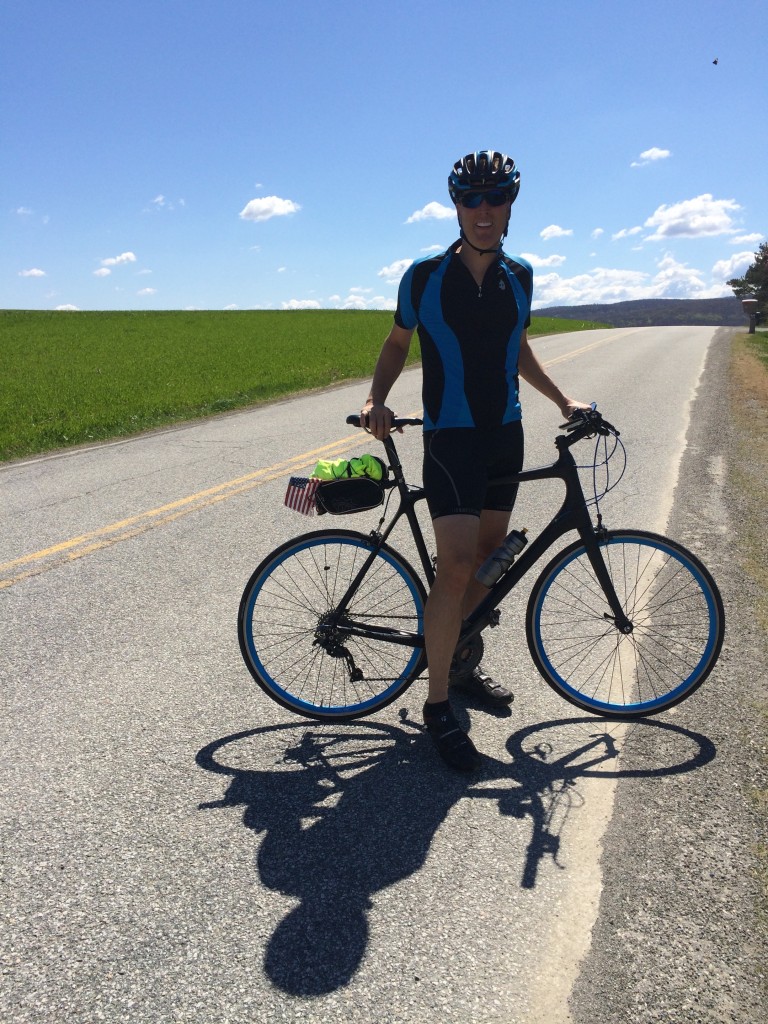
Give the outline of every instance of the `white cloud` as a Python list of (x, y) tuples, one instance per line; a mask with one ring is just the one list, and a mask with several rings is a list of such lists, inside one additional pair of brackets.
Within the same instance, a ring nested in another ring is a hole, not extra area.
[(55, 311), (69, 311), (71, 312), (75, 311), (79, 311), (79, 307), (71, 304), (58, 305), (60, 306), (55, 307)]
[(303, 300), (292, 299), (287, 302), (282, 303), (281, 309), (286, 310), (321, 309), (321, 305), (318, 301), (309, 299)]
[(730, 240), (732, 245), (743, 245), (756, 244), (762, 241), (764, 236), (760, 232), (755, 233), (735, 236)]
[(291, 200), (280, 198), (276, 196), (269, 196), (250, 200), (239, 214), (240, 218), (256, 222), (266, 221), (274, 217), (290, 215), (300, 210), (301, 206)]
[(601, 268), (569, 278), (553, 273), (537, 276), (535, 284), (535, 308), (541, 309), (554, 305), (578, 305), (658, 298), (702, 299), (729, 296), (730, 291), (713, 269), (712, 279), (708, 282), (704, 273), (676, 260), (666, 253), (657, 263), (657, 271), (654, 275), (641, 271)]
[(37, 278), (46, 276), (46, 272), (41, 269), (37, 268), (31, 268), (29, 269), (20, 271), (18, 276), (26, 277)]
[(383, 310), (381, 309), (392, 310), (396, 309), (396, 303), (393, 299), (378, 295), (371, 295), (372, 289), (355, 288), (350, 289), (348, 296), (344, 299), (337, 295), (329, 297), (329, 301), (334, 302), (334, 308), (345, 310)]
[(633, 161), (630, 166), (633, 167), (640, 167), (645, 166), (649, 163), (669, 158), (672, 154), (669, 150), (653, 147), (641, 153), (639, 161)]
[(346, 299), (342, 301), (338, 307), (339, 309), (348, 310), (352, 309), (359, 310), (364, 310), (368, 308), (367, 302), (361, 295), (350, 293)]
[(545, 240), (549, 240), (555, 238), (569, 236), (573, 235), (573, 229), (564, 229), (558, 225), (552, 224), (543, 229), (540, 233), (540, 237)]
[(742, 209), (733, 199), (714, 199), (712, 194), (705, 193), (694, 198), (670, 205), (661, 205), (645, 222), (645, 227), (656, 228), (651, 235), (646, 236), (648, 240), (659, 240), (680, 237), (687, 238), (715, 236), (734, 232), (733, 223), (730, 213)]
[(424, 253), (431, 253), (442, 252), (445, 248), (445, 246), (437, 244), (422, 248), (420, 251)]
[(240, 309), (239, 305), (235, 304), (230, 304), (224, 307), (224, 311), (236, 311)]
[(712, 277), (726, 281), (735, 277), (743, 276), (743, 274), (754, 261), (754, 254), (750, 251), (744, 251), (733, 255), (729, 259), (717, 261), (712, 268)]
[(451, 207), (447, 207), (437, 202), (430, 202), (421, 209), (416, 211), (406, 220), (406, 224), (414, 223), (426, 220), (433, 219), (441, 220), (455, 217), (455, 208)]
[(29, 208), (21, 206), (15, 210), (17, 215), (22, 216), (30, 216), (33, 214), (33, 210)]
[(116, 257), (102, 259), (100, 262), (103, 267), (111, 267), (137, 261), (134, 253), (130, 251), (127, 251)]
[(613, 302), (647, 297), (647, 274), (640, 271), (628, 271), (616, 269), (596, 268), (595, 270), (569, 278), (564, 278), (555, 273), (538, 276), (535, 281), (535, 307), (554, 305), (579, 305), (604, 302)]
[(598, 227), (591, 232), (591, 236), (594, 240), (600, 237), (604, 234), (604, 229)]
[(108, 267), (103, 267), (98, 269), (93, 272), (94, 276), (101, 277), (105, 277), (111, 275), (111, 271)]
[(554, 254), (547, 257), (542, 257), (529, 253), (521, 253), (520, 255), (526, 260), (535, 268), (559, 266), (563, 264), (566, 260), (565, 256)]
[(619, 240), (628, 237), (634, 236), (642, 232), (642, 226), (636, 226), (629, 229), (622, 229), (618, 232), (612, 235), (612, 240)]
[(657, 264), (659, 270), (653, 280), (653, 286), (657, 293), (656, 297), (688, 299), (710, 297), (705, 294), (707, 287), (700, 271), (692, 269), (686, 264), (677, 262), (671, 255), (667, 254)]
[(157, 289), (149, 287), (137, 291), (137, 296), (149, 296), (153, 295), (157, 293)]
[(377, 272), (377, 276), (384, 278), (387, 284), (398, 284), (402, 276), (408, 268), (413, 263), (413, 259), (402, 259), (396, 261)]

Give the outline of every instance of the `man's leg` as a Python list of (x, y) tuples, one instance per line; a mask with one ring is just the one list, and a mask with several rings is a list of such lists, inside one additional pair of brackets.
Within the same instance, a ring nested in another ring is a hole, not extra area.
[(475, 579), (475, 573), (483, 563), (499, 546), (505, 538), (508, 532), (511, 513), (506, 511), (491, 510), (485, 509), (482, 513), (480, 519), (475, 561), (463, 600), (463, 618), (467, 617), (487, 594), (489, 590)]
[[(476, 560), (463, 599), (463, 618), (467, 617), (487, 594), (489, 590), (475, 579), (475, 572), (488, 556), (492, 554), (504, 539), (509, 529), (510, 513), (505, 511), (491, 510), (484, 510), (480, 519)], [(450, 678), (453, 684), (468, 691), (479, 701), (492, 707), (506, 707), (513, 699), (512, 691), (489, 675), (478, 665), (471, 673), (462, 673), (459, 666)]]
[(437, 518), (433, 523), (436, 541), (437, 559), (437, 572), (425, 609), (424, 633), (429, 667), (429, 703), (447, 700), (449, 672), (463, 617), (463, 604), (470, 578), (476, 566), (476, 554), (480, 529), (478, 517), (466, 515), (454, 515)]
[(448, 698), (448, 678), (462, 620), (462, 602), (474, 564), (480, 521), (474, 516), (454, 515), (437, 518), (434, 523), (437, 551), (437, 572), (425, 609), (424, 627), (429, 673), (429, 687), (427, 701), (424, 706), (424, 722), (441, 757), (454, 768), (465, 771), (473, 770), (479, 764), (479, 755), (471, 740), (455, 719)]

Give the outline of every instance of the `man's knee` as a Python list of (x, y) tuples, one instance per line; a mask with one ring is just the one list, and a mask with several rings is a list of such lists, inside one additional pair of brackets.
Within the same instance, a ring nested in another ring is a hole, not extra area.
[(436, 583), (447, 591), (461, 596), (477, 568), (474, 550), (455, 554), (450, 557), (444, 556), (438, 559), (436, 567)]

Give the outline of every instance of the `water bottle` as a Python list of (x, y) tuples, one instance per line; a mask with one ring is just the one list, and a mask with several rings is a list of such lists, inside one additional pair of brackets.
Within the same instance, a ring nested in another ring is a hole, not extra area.
[(501, 576), (511, 565), (516, 557), (522, 550), (528, 542), (526, 537), (527, 529), (521, 531), (513, 530), (502, 543), (486, 560), (477, 571), (476, 578), (481, 584), (488, 588), (492, 587)]

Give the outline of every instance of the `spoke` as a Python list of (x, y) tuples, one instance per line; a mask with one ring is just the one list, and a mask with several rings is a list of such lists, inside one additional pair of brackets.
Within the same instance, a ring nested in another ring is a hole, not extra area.
[(677, 692), (682, 685), (702, 671), (713, 628), (710, 607), (700, 582), (683, 556), (654, 541), (629, 537), (601, 544), (600, 549), (622, 606), (634, 629), (630, 634), (619, 633), (604, 612), (608, 604), (584, 549), (555, 570), (537, 605), (538, 631), (550, 674), (576, 697), (605, 706), (621, 707), (654, 704)]

